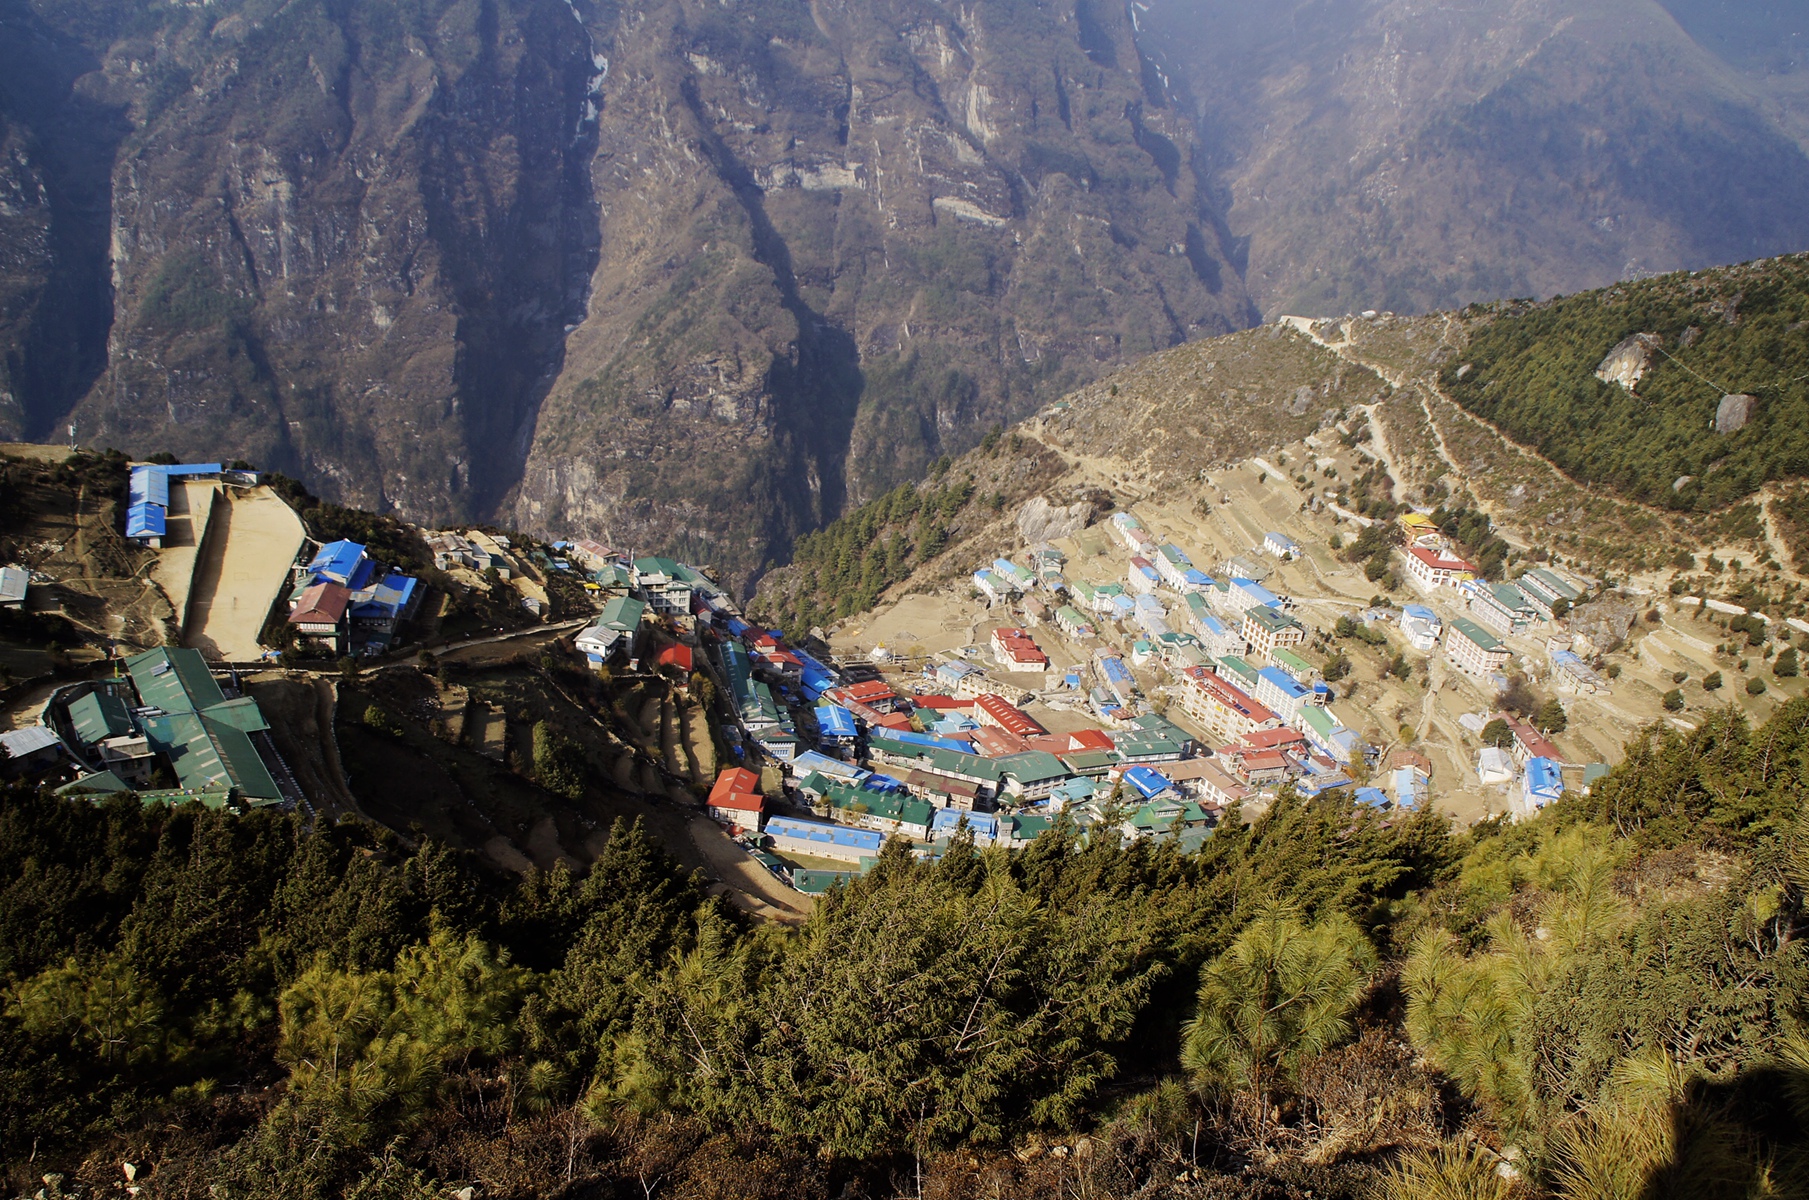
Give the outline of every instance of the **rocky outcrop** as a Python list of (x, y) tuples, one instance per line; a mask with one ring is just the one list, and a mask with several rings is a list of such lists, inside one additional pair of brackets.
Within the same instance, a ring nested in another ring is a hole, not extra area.
[(1723, 435), (1735, 433), (1746, 426), (1754, 413), (1758, 398), (1749, 394), (1729, 394), (1722, 397), (1718, 404), (1714, 423), (1716, 432)]
[(1594, 372), (1596, 378), (1605, 383), (1618, 385), (1630, 394), (1635, 393), (1639, 382), (1652, 367), (1657, 351), (1662, 345), (1662, 338), (1654, 333), (1638, 333), (1630, 336), (1614, 346), (1603, 359)]
[(1083, 500), (1067, 505), (1054, 504), (1046, 496), (1037, 496), (1026, 502), (1020, 509), (1016, 518), (1017, 531), (1026, 545), (1032, 546), (1070, 536), (1087, 527), (1093, 521), (1094, 509), (1090, 502)]

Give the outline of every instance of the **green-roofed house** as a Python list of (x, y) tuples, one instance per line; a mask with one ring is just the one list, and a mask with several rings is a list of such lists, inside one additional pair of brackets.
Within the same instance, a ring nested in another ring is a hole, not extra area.
[(600, 670), (620, 651), (630, 658), (636, 655), (637, 633), (648, 605), (644, 601), (627, 596), (616, 596), (606, 601), (593, 624), (576, 634), (574, 641), (575, 648), (585, 655), (593, 670)]
[(900, 833), (918, 840), (928, 841), (935, 809), (932, 805), (907, 793), (885, 793), (839, 785), (831, 785), (826, 796), (833, 817), (841, 823), (885, 833)]
[(861, 872), (821, 870), (800, 868), (793, 868), (790, 873), (792, 886), (801, 893), (812, 896), (823, 895), (836, 885), (845, 883), (858, 877)]
[(143, 725), (150, 743), (169, 759), (182, 789), (189, 792), (231, 794), (254, 806), (277, 803), (284, 797), (245, 731), (224, 720), (217, 720), (208, 712), (179, 712), (148, 718)]
[(1247, 694), (1253, 695), (1258, 685), (1260, 678), (1257, 670), (1243, 658), (1236, 656), (1224, 656), (1219, 659), (1215, 673), (1234, 685)]
[(85, 775), (56, 789), (56, 795), (68, 797), (90, 797), (98, 799), (109, 795), (130, 793), (133, 789), (112, 770)]
[(986, 799), (996, 795), (1002, 785), (1002, 770), (996, 760), (939, 747), (929, 747), (914, 743), (895, 741), (875, 731), (868, 734), (869, 757), (880, 763), (918, 769), (927, 774), (956, 779), (974, 786), (979, 799)]
[(1272, 652), (1270, 656), (1272, 664), (1286, 672), (1299, 684), (1310, 687), (1318, 677), (1320, 670), (1293, 650), (1282, 648)]
[(1485, 678), (1500, 671), (1510, 659), (1511, 652), (1498, 638), (1475, 622), (1465, 618), (1456, 618), (1446, 627), (1446, 655), (1449, 662), (1466, 673), (1478, 678)]
[(1048, 817), (1031, 814), (1018, 814), (1001, 817), (999, 843), (1015, 848), (1023, 848), (1035, 841), (1037, 837), (1052, 827), (1053, 821)]
[(1019, 803), (1027, 803), (1046, 798), (1051, 795), (1057, 786), (1071, 777), (1071, 772), (1061, 759), (1049, 752), (1032, 750), (1005, 756), (994, 760), (1002, 774), (1002, 792)]

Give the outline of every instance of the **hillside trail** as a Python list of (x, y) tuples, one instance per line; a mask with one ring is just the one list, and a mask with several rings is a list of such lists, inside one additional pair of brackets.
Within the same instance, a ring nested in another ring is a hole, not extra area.
[[(1539, 470), (1554, 476), (1591, 498), (1668, 521), (1673, 515), (1666, 510), (1600, 491), (1570, 475), (1538, 451), (1508, 436), (1500, 429), (1463, 408), (1438, 386), (1436, 373), (1417, 377), (1394, 371), (1362, 354), (1359, 346), (1349, 336), (1348, 322), (1340, 322), (1341, 339), (1333, 343), (1319, 333), (1310, 318), (1284, 317), (1280, 320), (1344, 362), (1368, 371), (1395, 388), (1415, 388), (1432, 431), (1439, 456), (1461, 482), (1467, 479), (1468, 472), (1450, 452), (1441, 423), (1430, 407), (1433, 397), (1449, 405), (1459, 418), (1474, 425)], [(1397, 478), (1381, 422), (1373, 418), (1380, 404), (1365, 405), (1391, 478)], [(1455, 317), (1444, 313), (1440, 347), (1456, 346), (1450, 335)], [(1494, 504), (1481, 496), (1476, 498), (1479, 507), (1494, 517)], [(1768, 541), (1772, 526), (1767, 522)]]

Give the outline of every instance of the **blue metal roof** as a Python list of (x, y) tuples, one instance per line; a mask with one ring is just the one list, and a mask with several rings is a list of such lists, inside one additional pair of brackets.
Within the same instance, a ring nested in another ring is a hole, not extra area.
[(934, 749), (950, 750), (966, 754), (971, 749), (966, 742), (959, 742), (946, 738), (917, 733), (913, 731), (887, 729), (883, 733), (884, 738), (891, 741)]
[(1436, 622), (1440, 620), (1437, 614), (1428, 607), (1417, 604), (1408, 604), (1403, 606), (1403, 614), (1422, 620)]
[(1106, 677), (1110, 680), (1127, 683), (1132, 682), (1133, 676), (1122, 660), (1115, 657), (1109, 657), (1100, 661), (1102, 669)]
[(132, 468), (129, 480), (129, 503), (135, 506), (148, 503), (167, 508), (169, 503), (168, 486), (168, 476), (160, 466), (138, 466)]
[(1123, 772), (1123, 780), (1138, 791), (1145, 799), (1149, 799), (1173, 789), (1172, 782), (1157, 772), (1147, 767), (1137, 766)]
[(1533, 757), (1526, 763), (1526, 787), (1529, 795), (1550, 799), (1560, 796), (1565, 790), (1559, 766), (1549, 758)]
[(883, 848), (885, 839), (880, 832), (826, 823), (783, 817), (774, 817), (768, 819), (765, 830), (769, 835), (853, 849), (861, 849), (876, 854)]
[(1377, 808), (1385, 808), (1390, 807), (1392, 803), (1385, 793), (1379, 789), (1367, 786), (1356, 788), (1354, 795), (1358, 803)]
[(931, 827), (932, 837), (944, 832), (953, 833), (964, 818), (976, 837), (996, 838), (998, 833), (998, 817), (994, 814), (967, 811), (949, 808), (937, 810), (932, 819)]
[(145, 537), (161, 537), (166, 535), (166, 510), (151, 502), (142, 502), (132, 505), (128, 510), (125, 535), (130, 538)]
[(364, 585), (352, 583), (365, 557), (365, 546), (348, 540), (341, 540), (324, 545), (307, 567), (310, 574), (337, 582), (354, 590)]
[(1299, 700), (1309, 695), (1308, 689), (1301, 685), (1287, 672), (1275, 667), (1267, 667), (1258, 671), (1258, 675), (1291, 699)]
[(814, 771), (836, 779), (862, 780), (870, 776), (871, 772), (814, 751), (802, 751), (788, 765), (790, 770), (801, 779)]
[(821, 734), (826, 737), (854, 738), (858, 733), (853, 714), (847, 709), (839, 705), (823, 705), (816, 708), (816, 717)]

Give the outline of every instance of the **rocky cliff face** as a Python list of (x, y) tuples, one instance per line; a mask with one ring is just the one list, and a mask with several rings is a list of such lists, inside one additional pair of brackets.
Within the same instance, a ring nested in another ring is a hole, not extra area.
[(592, 180), (603, 232), (588, 318), (571, 335), (564, 372), (545, 404), (514, 512), (530, 527), (598, 529), (620, 542), (674, 546), (702, 561), (752, 567), (795, 534), (971, 445), (992, 422), (1007, 422), (1125, 360), (1197, 335), (1243, 328), (1254, 316), (1195, 184), (1188, 125), (1151, 86), (1123, 12), (1095, 0), (945, 6), (908, 0), (802, 4), (673, 0), (591, 18), (608, 65)]
[[(241, 456), (301, 475), (333, 497), (428, 518), (488, 512), (514, 483), (539, 401), (557, 370), (564, 326), (580, 316), (597, 234), (583, 175), (595, 130), (578, 122), (595, 69), (582, 28), (561, 0), (363, 5), (330, 0), (175, 7), (71, 3), (8, 6), (6, 27), (35, 37), (33, 46), (8, 38), (10, 52), (65, 84), (61, 103), (46, 102), (14, 74), (3, 85), (8, 116), (39, 117), (33, 147), (79, 158), (44, 170), (50, 219), (38, 305), (80, 310), (65, 326), (100, 331), (103, 362), (87, 374), (55, 360), (56, 322), (48, 339), (19, 338), (21, 361), (87, 386), (24, 385), (14, 432), (35, 437), (71, 418), (84, 441), (212, 458)], [(54, 181), (70, 174), (96, 185), (59, 208)], [(103, 131), (72, 130), (84, 109), (107, 116)]]
[(1123, 14), (1089, 0), (1056, 4), (674, 2), (627, 6), (563, 0), (426, 0), (413, 4), (238, 0), (188, 8), (80, 0), (3, 0), (9, 76), (0, 86), (0, 289), (7, 353), (0, 421), (12, 436), (44, 437), (74, 419), (85, 441), (213, 458), (241, 456), (298, 474), (328, 495), (422, 518), (491, 517), (675, 549), (749, 573), (801, 530), (1110, 366), (1189, 337), (1244, 327), (1253, 314), (1194, 186), (1187, 128), (1151, 89)]

